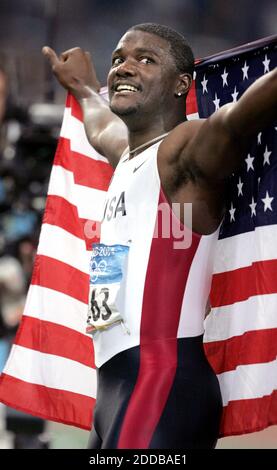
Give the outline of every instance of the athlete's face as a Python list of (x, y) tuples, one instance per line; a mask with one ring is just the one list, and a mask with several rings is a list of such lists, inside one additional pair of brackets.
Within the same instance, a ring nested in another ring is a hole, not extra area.
[(162, 38), (153, 34), (140, 31), (128, 31), (121, 39), (112, 55), (112, 65), (108, 77), (108, 85), (111, 111), (120, 116), (126, 116), (136, 114), (140, 109), (144, 113), (165, 112), (169, 99), (173, 97), (176, 90), (176, 85), (179, 76), (172, 56), (170, 53), (170, 45)]

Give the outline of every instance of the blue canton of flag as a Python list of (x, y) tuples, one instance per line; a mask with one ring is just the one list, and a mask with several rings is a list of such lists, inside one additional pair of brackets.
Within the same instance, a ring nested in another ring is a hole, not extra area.
[[(229, 180), (227, 211), (220, 233), (220, 238), (227, 237), (254, 230), (255, 227), (277, 223), (277, 129), (277, 122), (273, 126), (260, 132), (250, 147), (240, 171), (236, 172)], [(262, 46), (252, 50), (256, 43), (252, 43), (249, 49), (245, 46), (245, 53), (240, 52), (242, 48), (238, 48), (238, 53), (228, 56), (228, 52), (220, 55), (219, 61), (216, 56), (207, 59), (197, 67), (196, 84), (199, 117), (206, 118), (215, 111), (227, 103), (236, 102), (254, 81), (277, 66), (277, 45), (272, 42), (266, 45), (264, 40)]]

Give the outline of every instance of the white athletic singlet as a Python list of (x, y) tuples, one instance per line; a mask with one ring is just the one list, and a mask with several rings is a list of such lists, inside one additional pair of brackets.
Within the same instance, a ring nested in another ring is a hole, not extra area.
[[(213, 252), (218, 235), (218, 230), (211, 235), (205, 236), (198, 235), (183, 227), (172, 211), (163, 193), (157, 166), (157, 154), (160, 141), (130, 160), (126, 156), (121, 159), (114, 173), (106, 198), (105, 212), (101, 226), (101, 243), (94, 245), (90, 266), (90, 322), (96, 329), (92, 332), (95, 352), (95, 364), (98, 368), (118, 353), (132, 347), (166, 339), (198, 336), (204, 333), (204, 317), (211, 284)], [(183, 247), (184, 243), (190, 246)]]

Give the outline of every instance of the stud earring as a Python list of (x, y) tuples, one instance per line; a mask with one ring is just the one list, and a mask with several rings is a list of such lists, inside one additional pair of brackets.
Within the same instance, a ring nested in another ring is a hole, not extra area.
[(182, 96), (182, 94), (183, 93), (179, 92), (178, 91), (177, 96), (181, 97), (179, 96)]

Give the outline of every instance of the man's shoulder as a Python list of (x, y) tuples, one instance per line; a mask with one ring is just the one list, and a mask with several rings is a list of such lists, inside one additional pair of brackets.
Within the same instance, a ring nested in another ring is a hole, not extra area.
[(165, 140), (169, 138), (171, 135), (173, 139), (179, 138), (181, 139), (185, 137), (184, 136), (189, 139), (194, 136), (195, 131), (196, 133), (206, 120), (207, 119), (195, 119), (191, 120), (187, 120), (181, 123), (171, 130), (166, 139)]
[(167, 136), (163, 141), (160, 146), (158, 151), (159, 159), (164, 159), (168, 161), (168, 163), (172, 162), (173, 163), (180, 153), (184, 151), (184, 149), (199, 130), (205, 121), (207, 119), (196, 119), (192, 120), (188, 120), (181, 123), (171, 130)]

